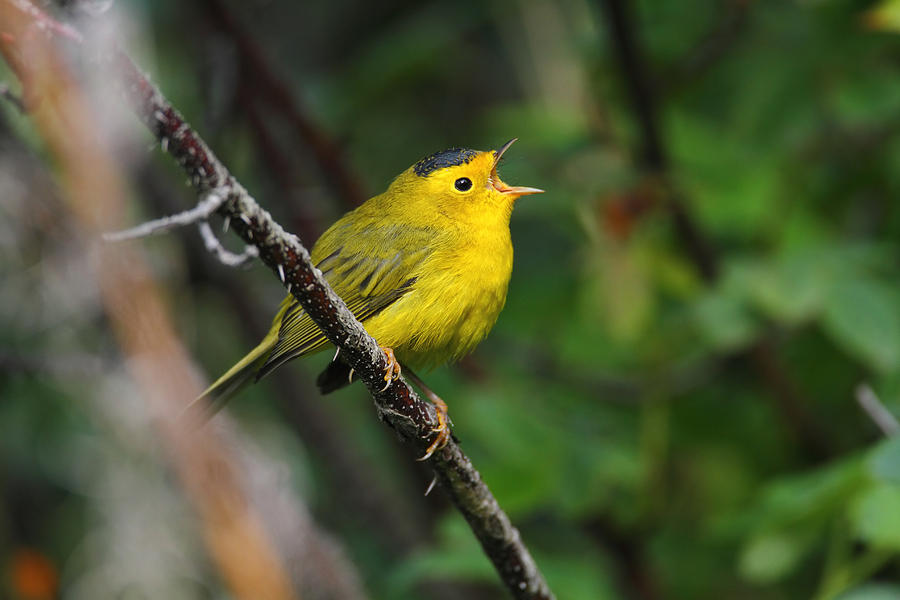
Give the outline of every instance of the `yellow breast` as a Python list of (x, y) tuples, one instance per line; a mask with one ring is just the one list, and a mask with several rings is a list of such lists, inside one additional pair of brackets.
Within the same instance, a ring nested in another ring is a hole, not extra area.
[(367, 329), (381, 345), (392, 347), (401, 362), (413, 368), (429, 368), (445, 362), (457, 360), (473, 350), (492, 328), (505, 302), (512, 266), (513, 253), (507, 218), (501, 221), (465, 223), (448, 231), (433, 254), (422, 266), (413, 289), (389, 308), (365, 323)]

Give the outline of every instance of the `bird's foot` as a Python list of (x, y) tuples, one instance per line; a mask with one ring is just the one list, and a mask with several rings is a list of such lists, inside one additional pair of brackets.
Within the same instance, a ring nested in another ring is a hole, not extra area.
[(436, 434), (434, 438), (423, 456), (417, 459), (419, 461), (424, 461), (431, 457), (435, 451), (442, 449), (449, 442), (451, 435), (450, 421), (448, 413), (448, 408), (446, 404), (442, 399), (428, 389), (428, 397), (435, 406), (438, 425), (430, 430)]
[(401, 372), (401, 365), (396, 359), (392, 348), (384, 346), (380, 346), (385, 355), (388, 363), (384, 376), (385, 384), (381, 391), (385, 391), (390, 385), (394, 379), (400, 376)]
[(446, 403), (434, 392), (411, 370), (407, 369), (407, 376), (425, 395), (434, 405), (436, 410), (437, 426), (432, 428), (431, 432), (436, 434), (424, 455), (416, 460), (424, 461), (431, 457), (435, 451), (442, 449), (450, 440), (452, 435), (451, 430), (452, 421), (450, 419)]

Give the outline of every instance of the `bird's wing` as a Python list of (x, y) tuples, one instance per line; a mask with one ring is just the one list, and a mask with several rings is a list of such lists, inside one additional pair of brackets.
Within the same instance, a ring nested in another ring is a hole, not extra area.
[[(357, 319), (363, 322), (387, 308), (415, 287), (419, 267), (431, 252), (430, 242), (434, 234), (425, 229), (405, 228), (401, 230), (395, 226), (375, 226), (351, 235), (341, 235), (340, 231), (329, 231), (317, 245), (315, 254), (323, 254), (319, 246), (334, 246), (333, 239), (340, 239), (342, 243), (316, 264), (329, 284), (344, 301)], [(284, 301), (280, 312), (281, 322), (277, 341), (270, 355), (257, 374), (258, 380), (285, 362), (318, 349), (328, 341), (293, 296), (288, 296)]]

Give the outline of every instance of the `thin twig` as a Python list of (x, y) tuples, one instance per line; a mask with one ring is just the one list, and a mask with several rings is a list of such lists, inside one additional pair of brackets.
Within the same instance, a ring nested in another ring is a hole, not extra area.
[(205, 193), (195, 207), (176, 214), (143, 223), (137, 226), (123, 231), (104, 233), (102, 237), (105, 242), (117, 242), (141, 238), (165, 233), (175, 228), (182, 227), (207, 220), (221, 205), (224, 199), (221, 194), (211, 193)]
[(206, 250), (215, 255), (218, 260), (226, 266), (235, 267), (242, 266), (254, 258), (258, 258), (258, 251), (256, 247), (252, 245), (246, 245), (244, 249), (240, 254), (234, 253), (224, 248), (220, 241), (215, 235), (208, 221), (202, 221), (198, 224), (198, 228), (204, 243)]
[(754, 0), (726, 0), (721, 7), (721, 13), (713, 24), (696, 46), (666, 69), (660, 81), (660, 87), (670, 93), (684, 88), (707, 72), (737, 46), (750, 20), (750, 9)]
[(857, 386), (855, 396), (858, 403), (863, 410), (872, 420), (885, 436), (892, 436), (897, 435), (900, 430), (900, 422), (883, 404), (872, 389), (868, 384), (862, 383)]
[[(247, 243), (257, 245), (261, 260), (274, 271), (284, 270), (285, 285), (330, 341), (340, 348), (342, 356), (355, 371), (373, 396), (379, 417), (419, 451), (425, 450), (438, 422), (432, 405), (419, 399), (402, 378), (397, 378), (385, 389), (383, 375), (388, 365), (384, 353), (311, 263), (308, 252), (294, 235), (289, 234), (250, 196), (162, 94), (122, 51), (98, 58), (117, 75), (115, 79), (137, 116), (163, 144), (188, 175), (189, 181), (201, 197), (212, 191), (224, 191), (224, 201), (217, 212), (231, 221), (233, 230)], [(550, 599), (554, 597), (516, 530), (468, 459), (452, 440), (430, 460), (442, 486), (466, 519), (504, 583), (516, 599)], [(40, 10), (22, 0), (1, 0), (19, 9), (25, 4), (29, 13)]]
[(241, 253), (237, 254), (225, 249), (213, 232), (208, 219), (223, 202), (223, 195), (211, 192), (203, 197), (194, 208), (173, 215), (150, 221), (129, 229), (117, 232), (104, 233), (101, 238), (107, 242), (118, 242), (162, 234), (174, 229), (196, 223), (206, 250), (215, 256), (219, 261), (227, 266), (236, 267), (246, 264), (249, 260), (258, 257), (258, 251), (254, 245), (246, 245)]

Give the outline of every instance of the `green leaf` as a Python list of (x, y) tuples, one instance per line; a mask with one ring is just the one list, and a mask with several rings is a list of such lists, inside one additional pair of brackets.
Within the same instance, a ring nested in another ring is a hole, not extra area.
[(411, 556), (391, 575), (390, 586), (407, 595), (417, 583), (437, 578), (492, 582), (496, 581), (494, 570), (463, 518), (456, 513), (449, 513), (446, 517), (439, 522), (437, 534), (438, 541), (436, 546)]
[(694, 309), (694, 316), (701, 333), (716, 348), (722, 350), (730, 350), (741, 346), (751, 341), (756, 334), (758, 326), (740, 297), (720, 291), (714, 291), (696, 302)]
[(867, 366), (885, 372), (895, 370), (900, 362), (900, 318), (895, 294), (881, 283), (867, 279), (851, 279), (834, 286), (826, 299), (823, 325), (826, 331), (842, 349), (853, 355)]
[(754, 270), (753, 283), (748, 292), (757, 306), (775, 319), (786, 323), (795, 324), (813, 317), (819, 312), (828, 289), (828, 273), (824, 268), (821, 254), (817, 252), (801, 252), (779, 259), (775, 263), (762, 266)]
[(839, 595), (835, 600), (900, 600), (900, 586), (884, 584), (866, 584)]
[(691, 199), (691, 208), (702, 223), (713, 230), (739, 236), (753, 237), (774, 221), (773, 217), (777, 195), (776, 190), (778, 179), (777, 163), (770, 154), (756, 151), (748, 142), (696, 115), (684, 112), (673, 112), (669, 124), (672, 152), (679, 165), (679, 182)]
[(743, 577), (755, 583), (764, 584), (771, 583), (780, 579), (791, 572), (810, 547), (810, 536), (780, 531), (765, 533), (755, 537), (744, 547), (739, 559), (739, 571)]
[(859, 538), (876, 546), (900, 550), (900, 487), (889, 484), (878, 484), (869, 490), (857, 497), (850, 510), (852, 524)]
[(785, 478), (770, 484), (765, 488), (760, 503), (752, 510), (744, 512), (755, 531), (762, 532), (794, 527), (801, 523), (808, 524), (810, 529), (824, 528), (835, 515), (844, 511), (850, 499), (869, 483), (859, 458), (851, 457), (827, 465), (813, 471)]
[(871, 452), (866, 462), (866, 466), (870, 474), (876, 479), (885, 483), (900, 484), (900, 436), (896, 436), (880, 442)]
[(603, 557), (599, 556), (592, 552), (558, 552), (551, 555), (539, 555), (535, 558), (543, 571), (550, 587), (558, 598), (593, 600), (613, 600), (621, 598), (615, 587), (614, 578), (611, 573), (612, 569), (604, 563)]
[(864, 21), (867, 27), (877, 30), (895, 32), (900, 32), (900, 0), (884, 0), (864, 14)]
[(895, 113), (900, 99), (900, 83), (892, 75), (894, 69), (876, 68), (862, 70), (848, 78), (845, 85), (835, 90), (829, 99), (834, 109), (840, 116), (841, 121), (848, 125), (862, 126), (866, 125), (877, 126)]

